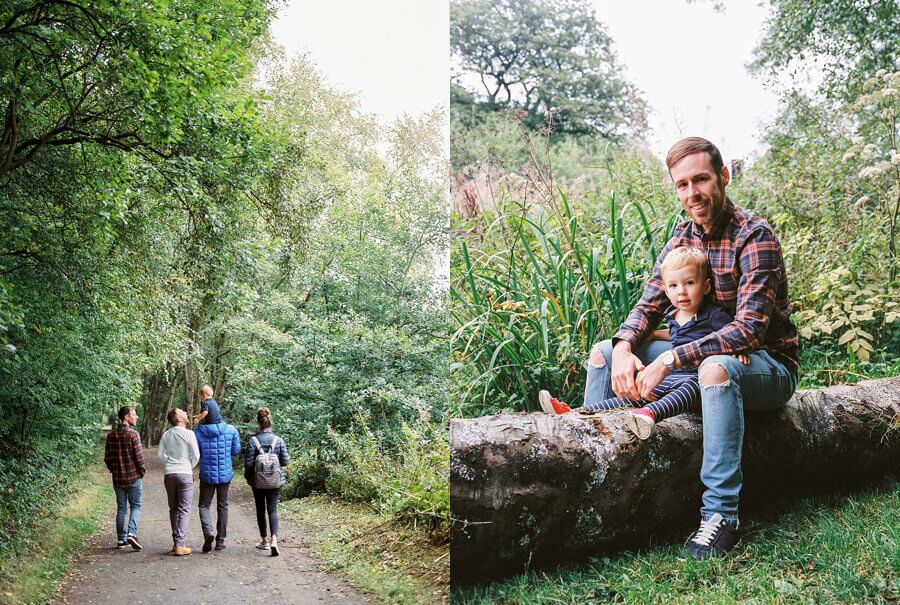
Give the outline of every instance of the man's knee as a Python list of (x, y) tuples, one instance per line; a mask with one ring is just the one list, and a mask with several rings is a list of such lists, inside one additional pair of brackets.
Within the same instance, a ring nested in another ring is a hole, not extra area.
[(611, 363), (613, 349), (612, 340), (608, 339), (595, 344), (591, 349), (588, 362), (591, 366), (599, 368), (605, 367)]
[(726, 386), (731, 380), (728, 370), (733, 364), (737, 360), (733, 357), (720, 355), (715, 355), (707, 358), (702, 362), (698, 370), (699, 382), (701, 386)]

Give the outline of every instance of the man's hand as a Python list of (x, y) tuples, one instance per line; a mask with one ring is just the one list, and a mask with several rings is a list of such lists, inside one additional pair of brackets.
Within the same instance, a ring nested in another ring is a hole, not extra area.
[(636, 400), (640, 398), (639, 392), (635, 384), (635, 373), (645, 369), (640, 359), (631, 352), (631, 345), (625, 341), (618, 341), (613, 349), (612, 362), (612, 389), (617, 397), (626, 397)]
[(651, 392), (668, 376), (669, 370), (658, 357), (638, 374), (635, 380), (635, 385), (641, 400), (654, 401), (658, 398)]
[(734, 354), (731, 356), (737, 359), (744, 365), (749, 365), (750, 363), (750, 359), (748, 355), (746, 354)]

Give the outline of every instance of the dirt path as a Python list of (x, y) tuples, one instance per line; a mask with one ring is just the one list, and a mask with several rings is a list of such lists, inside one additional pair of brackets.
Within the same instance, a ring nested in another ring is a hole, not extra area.
[[(197, 503), (199, 484), (195, 470), (195, 489), (186, 545), (194, 551), (191, 556), (177, 557), (166, 554), (173, 548), (161, 464), (153, 447), (145, 451), (147, 471), (143, 484), (142, 511), (137, 532), (144, 550), (116, 550), (115, 545), (115, 503), (111, 502), (99, 532), (88, 540), (81, 552), (74, 571), (66, 580), (54, 604), (124, 603), (145, 604), (244, 604), (249, 603), (330, 605), (362, 604), (373, 602), (351, 587), (342, 578), (318, 570), (317, 562), (302, 543), (297, 530), (282, 520), (280, 524), (280, 557), (271, 557), (268, 552), (254, 549), (258, 536), (252, 493), (240, 474), (235, 475), (229, 500), (229, 520), (226, 550), (201, 553), (202, 540)], [(215, 502), (211, 508), (215, 520)]]

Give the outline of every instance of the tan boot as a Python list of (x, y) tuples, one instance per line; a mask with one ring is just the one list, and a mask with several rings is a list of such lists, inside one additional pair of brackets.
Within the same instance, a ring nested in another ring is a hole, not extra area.
[(183, 556), (190, 555), (192, 551), (190, 548), (182, 546), (176, 546), (172, 552), (175, 556)]

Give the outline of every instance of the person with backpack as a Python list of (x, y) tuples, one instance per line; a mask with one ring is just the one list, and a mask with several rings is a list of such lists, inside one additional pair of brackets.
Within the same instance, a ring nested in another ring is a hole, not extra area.
[[(245, 478), (253, 490), (258, 524), (261, 540), (255, 547), (262, 550), (270, 550), (271, 556), (278, 556), (277, 534), (279, 522), (277, 508), (280, 490), (285, 481), (285, 468), (289, 463), (290, 459), (284, 440), (273, 434), (271, 414), (268, 408), (264, 407), (257, 411), (258, 432), (249, 438), (245, 448)], [(267, 529), (271, 536), (267, 538)]]

